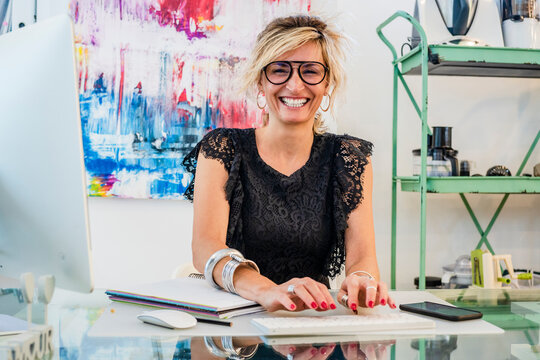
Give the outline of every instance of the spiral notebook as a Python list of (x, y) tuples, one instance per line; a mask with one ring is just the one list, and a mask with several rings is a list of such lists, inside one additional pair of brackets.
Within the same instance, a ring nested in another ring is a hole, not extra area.
[(264, 311), (263, 307), (255, 302), (213, 287), (206, 282), (202, 274), (192, 274), (188, 277), (175, 279), (154, 283), (132, 286), (120, 289), (110, 289), (105, 292), (111, 300), (155, 307), (176, 309), (188, 312), (199, 318), (212, 318), (227, 319), (236, 316)]

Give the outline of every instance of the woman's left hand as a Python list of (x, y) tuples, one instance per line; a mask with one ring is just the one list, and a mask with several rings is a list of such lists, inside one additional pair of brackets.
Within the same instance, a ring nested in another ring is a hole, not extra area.
[[(387, 305), (394, 310), (396, 306), (394, 302), (388, 294), (387, 285), (383, 282), (379, 282), (375, 279), (365, 276), (359, 276), (355, 274), (351, 274), (345, 278), (337, 295), (337, 301), (341, 304), (355, 311), (360, 307), (365, 307), (372, 308), (377, 305)], [(347, 303), (342, 302), (344, 295), (347, 295)]]

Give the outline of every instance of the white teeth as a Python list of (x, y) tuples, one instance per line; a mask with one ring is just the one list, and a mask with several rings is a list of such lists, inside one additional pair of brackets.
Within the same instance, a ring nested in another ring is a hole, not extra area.
[(304, 98), (305, 99), (295, 99), (282, 97), (281, 99), (285, 105), (289, 106), (290, 107), (300, 107), (304, 105), (308, 100)]

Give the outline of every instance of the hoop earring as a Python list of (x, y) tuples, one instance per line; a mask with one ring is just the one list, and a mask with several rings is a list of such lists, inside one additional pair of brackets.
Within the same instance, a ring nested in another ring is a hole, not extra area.
[(266, 99), (264, 105), (261, 106), (259, 103), (259, 99), (264, 98), (265, 98), (264, 92), (261, 89), (257, 95), (257, 100), (256, 102), (259, 109), (264, 110), (267, 104), (266, 103)]
[[(328, 99), (328, 106), (327, 104), (326, 108), (323, 108), (321, 105), (320, 108), (323, 112), (325, 112), (329, 110), (331, 101), (329, 100), (331, 99), (329, 95), (327, 94), (325, 94), (325, 98), (327, 95)], [(322, 105), (322, 102), (321, 103)]]

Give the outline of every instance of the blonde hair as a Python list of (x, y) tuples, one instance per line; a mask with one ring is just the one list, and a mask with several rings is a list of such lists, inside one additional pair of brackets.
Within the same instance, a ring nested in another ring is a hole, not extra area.
[[(257, 37), (255, 45), (250, 57), (246, 62), (242, 84), (242, 90), (256, 94), (258, 84), (261, 78), (263, 67), (285, 53), (296, 49), (307, 43), (312, 42), (316, 43), (321, 50), (323, 60), (328, 69), (326, 80), (328, 84), (329, 108), (333, 106), (336, 94), (342, 89), (345, 80), (343, 65), (346, 42), (345, 35), (333, 28), (319, 17), (306, 15), (295, 15), (273, 19)], [(314, 120), (313, 132), (318, 134), (326, 132), (326, 128), (323, 122), (321, 114), (317, 113)], [(264, 119), (266, 125), (268, 118)]]

